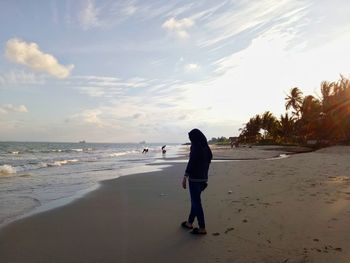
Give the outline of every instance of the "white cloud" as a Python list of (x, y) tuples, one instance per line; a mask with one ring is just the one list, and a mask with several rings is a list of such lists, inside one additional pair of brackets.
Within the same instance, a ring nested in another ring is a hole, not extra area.
[(21, 105), (17, 106), (17, 107), (11, 104), (5, 104), (7, 105), (0, 106), (0, 113), (5, 114), (12, 112), (27, 113), (28, 111), (25, 105)]
[(72, 122), (72, 123), (80, 125), (85, 124), (92, 125), (93, 127), (102, 128), (106, 126), (103, 122), (100, 117), (103, 112), (99, 109), (86, 109), (88, 110), (83, 110), (82, 112), (75, 114), (71, 116), (66, 119), (66, 122)]
[(170, 32), (174, 33), (176, 36), (182, 39), (188, 38), (189, 36), (187, 29), (193, 26), (194, 25), (194, 21), (192, 19), (188, 18), (177, 20), (174, 18), (170, 18), (162, 24), (162, 27)]
[(115, 1), (103, 1), (85, 0), (78, 14), (78, 21), (83, 30), (88, 30), (94, 28), (110, 28), (120, 24), (124, 22), (129, 18), (136, 15), (141, 12), (143, 13), (139, 8), (135, 1), (131, 0)]
[(207, 80), (191, 84), (186, 89), (185, 97), (191, 102), (193, 107), (198, 108), (212, 105), (212, 111), (206, 114), (208, 120), (215, 119), (217, 115), (222, 119), (233, 119), (245, 121), (255, 114), (259, 114), (267, 110), (271, 111), (277, 116), (285, 112), (284, 99), (290, 88), (297, 86), (302, 90), (305, 95), (315, 95), (319, 93), (321, 80), (336, 81), (341, 73), (349, 77), (350, 59), (350, 54), (347, 50), (350, 45), (350, 31), (345, 31), (322, 45), (311, 49), (302, 49), (294, 44), (295, 38), (295, 32), (286, 32), (284, 26), (274, 27), (254, 39), (249, 46), (238, 52), (217, 61), (214, 65), (217, 69), (216, 73)]
[(36, 43), (28, 43), (16, 38), (14, 38), (7, 41), (5, 55), (9, 60), (19, 64), (25, 65), (32, 69), (43, 72), (45, 72), (55, 77), (60, 78), (65, 78), (69, 76), (71, 71), (74, 67), (73, 65), (65, 66), (59, 64), (56, 58), (50, 54), (45, 53), (41, 51)]
[(121, 9), (122, 13), (128, 16), (134, 15), (137, 10), (137, 8), (135, 4), (131, 2), (129, 2), (125, 3), (125, 6)]
[(93, 0), (87, 0), (85, 3), (85, 5), (81, 11), (79, 15), (79, 21), (84, 30), (87, 30), (94, 27), (99, 26), (99, 22), (98, 17), (99, 12), (98, 9), (95, 8), (95, 4)]
[(87, 75), (88, 76), (74, 76), (69, 79), (66, 84), (78, 90), (83, 94), (85, 94), (91, 97), (110, 98), (116, 97), (123, 96), (133, 89), (147, 88), (154, 85), (157, 80), (151, 79), (146, 79), (138, 77), (131, 78), (127, 79), (123, 79), (115, 77)]
[(86, 94), (91, 97), (102, 97), (106, 93), (103, 88), (99, 87), (78, 87), (78, 89), (82, 92), (80, 93)]
[(194, 63), (189, 63), (191, 64), (186, 64), (184, 68), (185, 72), (189, 73), (191, 72), (195, 72), (199, 70), (200, 69), (199, 65)]
[(40, 85), (45, 84), (46, 80), (44, 76), (43, 75), (39, 75), (32, 73), (21, 71), (11, 71), (6, 73), (0, 74), (0, 86), (17, 85)]
[(99, 118), (99, 115), (103, 112), (97, 111), (85, 111), (83, 115), (83, 120), (87, 123), (94, 124), (100, 127), (102, 126), (102, 122)]
[[(225, 9), (223, 12), (213, 13), (207, 16), (197, 18), (202, 27), (205, 34), (198, 38), (197, 44), (201, 47), (214, 47), (220, 44), (226, 45), (235, 37), (242, 33), (252, 30), (263, 32), (266, 26), (281, 23), (287, 20), (291, 20), (287, 31), (294, 30), (294, 25), (292, 22), (296, 22), (301, 23), (303, 18), (307, 15), (307, 10), (310, 4), (310, 1), (278, 0), (262, 0), (260, 1), (243, 1), (236, 6), (231, 6)], [(192, 16), (197, 17), (197, 15)]]

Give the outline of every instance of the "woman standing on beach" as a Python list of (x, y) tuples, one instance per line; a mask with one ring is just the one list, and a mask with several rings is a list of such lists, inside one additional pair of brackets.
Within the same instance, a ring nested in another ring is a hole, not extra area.
[[(189, 132), (189, 137), (191, 144), (190, 156), (185, 173), (182, 184), (183, 188), (186, 189), (187, 178), (188, 180), (189, 188), (191, 200), (191, 208), (188, 220), (182, 223), (181, 226), (187, 229), (194, 229), (190, 232), (193, 234), (206, 234), (204, 214), (201, 202), (201, 193), (207, 186), (209, 165), (210, 165), (212, 157), (212, 153), (210, 149), (206, 138), (204, 134), (198, 129), (194, 129)], [(197, 218), (199, 228), (193, 228), (193, 223), (195, 218)]]

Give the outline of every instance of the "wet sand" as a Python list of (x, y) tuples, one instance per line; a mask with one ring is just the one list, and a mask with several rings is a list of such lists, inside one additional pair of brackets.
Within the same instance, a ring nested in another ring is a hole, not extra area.
[(181, 181), (186, 163), (175, 163), (162, 171), (123, 177), (103, 182), (99, 189), (68, 205), (35, 215), (15, 222), (0, 230), (0, 261), (5, 263), (28, 262), (209, 262), (349, 262), (350, 256), (350, 147), (339, 147), (325, 148), (315, 152), (295, 154), (287, 158), (265, 160), (279, 154), (281, 150), (262, 150), (255, 148), (240, 148), (236, 149), (220, 148), (214, 150), (215, 159), (251, 159), (238, 161), (213, 162), (210, 171), (209, 185), (202, 197), (206, 217), (208, 236), (194, 236), (179, 227), (180, 223), (187, 218), (189, 207), (189, 191), (181, 188)]

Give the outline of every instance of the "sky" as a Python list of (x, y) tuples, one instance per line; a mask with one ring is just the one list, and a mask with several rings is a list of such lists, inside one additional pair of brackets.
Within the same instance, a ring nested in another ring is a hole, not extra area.
[(184, 142), (188, 140), (188, 132), (193, 128), (200, 128), (208, 138), (237, 136), (241, 127), (254, 115), (269, 111), (278, 117), (285, 112), (285, 98), (292, 87), (299, 87), (305, 95), (320, 96), (320, 83), (325, 80), (337, 81), (340, 74), (350, 77), (350, 21), (349, 16), (350, 0), (244, 0), (200, 1), (126, 0), (120, 1), (68, 0), (6, 1), (0, 1), (0, 141), (60, 141), (73, 142), (83, 140), (91, 142)]

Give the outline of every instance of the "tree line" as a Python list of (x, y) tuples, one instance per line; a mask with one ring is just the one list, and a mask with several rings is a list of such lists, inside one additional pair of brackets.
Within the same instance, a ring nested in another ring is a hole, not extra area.
[(317, 97), (310, 95), (304, 96), (301, 90), (297, 87), (292, 88), (285, 99), (285, 106), (286, 112), (277, 119), (269, 110), (262, 114), (258, 114), (249, 119), (249, 120), (240, 131), (239, 140), (242, 142), (249, 142), (251, 143), (260, 142), (304, 144), (311, 141), (320, 144), (350, 143), (350, 79), (341, 75), (339, 80), (331, 82), (327, 81), (322, 81), (320, 89), (321, 95)]
[(224, 145), (230, 144), (231, 140), (230, 142), (230, 139), (223, 136), (221, 137), (216, 137), (218, 138), (212, 137), (208, 142), (209, 144), (213, 144)]

